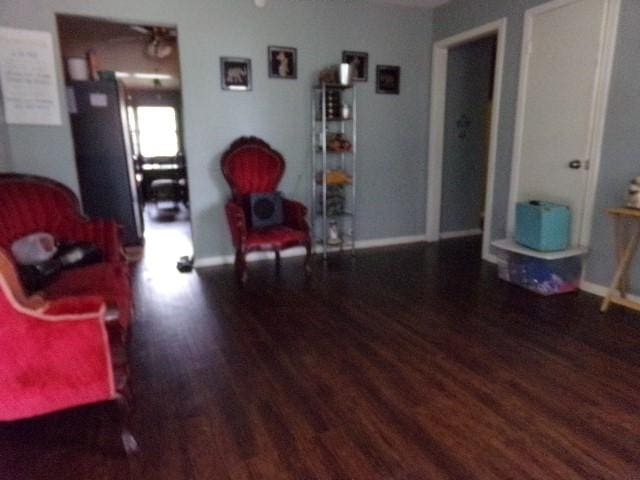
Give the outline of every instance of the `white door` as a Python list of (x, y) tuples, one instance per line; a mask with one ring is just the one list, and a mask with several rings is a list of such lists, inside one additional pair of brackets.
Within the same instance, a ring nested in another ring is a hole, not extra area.
[(583, 244), (582, 230), (594, 130), (594, 114), (598, 99), (600, 71), (602, 57), (607, 0), (576, 0), (572, 1), (555, 1), (528, 11), (523, 48), (523, 58), (515, 152), (516, 164), (514, 171), (515, 201), (544, 200), (569, 205), (572, 213), (571, 244)]

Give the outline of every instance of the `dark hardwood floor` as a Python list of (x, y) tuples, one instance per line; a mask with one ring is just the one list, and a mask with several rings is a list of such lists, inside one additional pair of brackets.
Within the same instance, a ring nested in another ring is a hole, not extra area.
[(250, 263), (248, 285), (239, 290), (230, 266), (181, 275), (174, 268), (181, 240), (168, 238), (163, 247), (150, 241), (146, 257), (135, 274), (137, 316), (130, 348), (137, 408), (132, 421), (142, 452), (128, 461), (120, 451), (113, 409), (107, 405), (92, 406), (0, 427), (0, 479), (150, 479), (154, 480), (283, 479), (559, 479), (640, 479), (640, 316), (617, 308), (601, 316), (597, 298), (583, 293), (544, 298), (497, 280), (495, 266), (479, 263), (479, 243), (466, 240), (361, 251), (355, 260), (346, 257), (315, 263), (312, 281), (305, 283), (301, 258), (286, 259), (278, 277), (271, 262)]

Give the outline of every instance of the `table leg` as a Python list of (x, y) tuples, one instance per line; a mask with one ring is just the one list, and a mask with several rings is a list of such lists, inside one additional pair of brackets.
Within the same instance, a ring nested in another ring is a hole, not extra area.
[(638, 242), (640, 238), (640, 222), (634, 220), (633, 228), (633, 232), (624, 250), (622, 257), (619, 262), (607, 295), (604, 299), (601, 306), (601, 312), (606, 312), (608, 309), (611, 302), (611, 298), (614, 296), (627, 272), (632, 259), (638, 245)]
[[(620, 216), (616, 216), (614, 219), (615, 239), (616, 249), (616, 259), (617, 265), (621, 262), (624, 254), (627, 229), (628, 223), (625, 219)], [(620, 280), (619, 291), (621, 297), (626, 299), (626, 293), (629, 287), (629, 271), (628, 268)]]

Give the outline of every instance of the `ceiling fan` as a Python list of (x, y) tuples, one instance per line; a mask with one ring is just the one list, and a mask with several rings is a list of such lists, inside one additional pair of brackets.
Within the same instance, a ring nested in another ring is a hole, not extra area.
[(176, 28), (149, 26), (131, 25), (130, 28), (147, 36), (149, 40), (144, 49), (145, 52), (150, 58), (161, 59), (168, 57), (173, 52), (177, 35)]
[(137, 41), (141, 38), (139, 34), (142, 34), (147, 39), (144, 46), (144, 53), (151, 58), (156, 59), (163, 59), (169, 57), (174, 50), (177, 36), (177, 32), (175, 28), (167, 27), (147, 26), (141, 25), (128, 25), (130, 29), (136, 32), (136, 35), (130, 35), (120, 36), (110, 39), (111, 42), (126, 42)]

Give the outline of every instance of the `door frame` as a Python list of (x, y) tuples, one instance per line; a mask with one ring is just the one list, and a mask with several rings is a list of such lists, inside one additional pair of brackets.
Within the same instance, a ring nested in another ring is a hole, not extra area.
[(493, 220), (493, 204), (500, 110), (502, 99), (502, 86), (506, 40), (507, 18), (500, 19), (465, 31), (434, 43), (433, 50), (431, 90), (430, 127), (427, 187), (426, 222), (426, 240), (430, 242), (440, 241), (441, 237), (441, 224), (442, 180), (447, 82), (448, 52), (452, 48), (496, 34), (497, 37), (493, 87), (493, 105), (490, 124), (489, 154), (486, 178), (485, 201), (485, 215), (482, 245), (482, 259), (495, 261), (495, 257), (490, 252), (491, 231)]
[[(583, 217), (577, 245), (588, 248), (590, 242), (597, 184), (599, 176), (601, 155), (616, 41), (618, 28), (620, 8), (620, 0), (604, 0), (606, 4), (603, 22), (602, 41), (596, 74), (597, 78), (594, 90), (594, 103), (591, 113), (591, 117), (588, 178), (585, 191)], [(529, 9), (525, 13), (521, 50), (519, 81), (515, 125), (507, 222), (507, 236), (512, 238), (515, 228), (515, 208), (518, 197), (518, 193), (524, 131), (524, 114), (526, 106), (527, 80), (529, 65), (528, 59), (534, 16), (581, 0), (553, 0)]]

